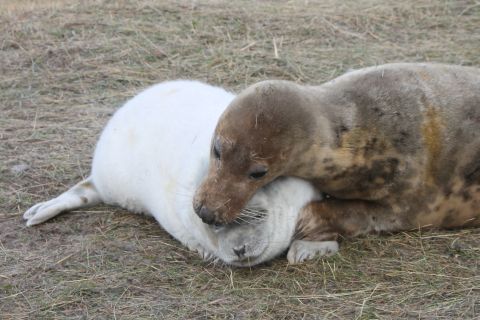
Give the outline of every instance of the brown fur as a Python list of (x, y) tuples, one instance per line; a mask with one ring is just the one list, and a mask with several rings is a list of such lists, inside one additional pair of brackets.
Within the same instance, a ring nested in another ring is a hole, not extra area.
[[(396, 231), (424, 227), (442, 227), (449, 228), (480, 225), (480, 69), (433, 64), (392, 64), (361, 70), (347, 74), (318, 87), (308, 87), (282, 81), (270, 81), (257, 84), (245, 90), (233, 101), (222, 116), (215, 131), (215, 139), (220, 139), (222, 148), (220, 160), (212, 157), (208, 175), (197, 191), (194, 203), (206, 206), (215, 213), (215, 222), (225, 223), (235, 219), (239, 211), (257, 189), (280, 176), (296, 176), (308, 179), (320, 190), (333, 196), (323, 202), (310, 204), (302, 213), (298, 228), (299, 234), (308, 240), (332, 240), (339, 235), (350, 236), (375, 231)], [(268, 173), (261, 179), (249, 179), (249, 172), (260, 164), (268, 168)]]

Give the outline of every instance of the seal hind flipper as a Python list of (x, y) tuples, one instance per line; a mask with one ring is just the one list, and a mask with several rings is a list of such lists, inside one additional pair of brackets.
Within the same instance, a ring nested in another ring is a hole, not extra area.
[(45, 202), (41, 202), (33, 206), (24, 213), (23, 218), (27, 220), (26, 225), (31, 226), (42, 223), (54, 217), (63, 212), (94, 205), (99, 203), (102, 201), (100, 196), (94, 185), (91, 176), (90, 178), (85, 179), (57, 197)]

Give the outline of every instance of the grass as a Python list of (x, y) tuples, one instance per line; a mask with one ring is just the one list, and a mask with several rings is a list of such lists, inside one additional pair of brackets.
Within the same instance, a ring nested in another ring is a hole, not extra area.
[(380, 318), (463, 319), (480, 317), (480, 231), (475, 229), (426, 233), (412, 232), (386, 237), (371, 236), (342, 243), (340, 254), (297, 266), (288, 265), (283, 258), (253, 269), (238, 269), (207, 264), (172, 240), (153, 220), (114, 208), (97, 207), (59, 218), (34, 228), (25, 228), (20, 215), (32, 204), (55, 196), (88, 174), (92, 151), (100, 130), (119, 104), (146, 86), (168, 79), (194, 78), (237, 91), (256, 81), (275, 78), (315, 84), (323, 82), (349, 69), (395, 61), (433, 61), (480, 66), (480, 4), (475, 1), (334, 1), (237, 1), (230, 4), (222, 1), (107, 1), (23, 1), (0, 2), (0, 319), (110, 318), (117, 319), (161, 318), (268, 319), (373, 319)]

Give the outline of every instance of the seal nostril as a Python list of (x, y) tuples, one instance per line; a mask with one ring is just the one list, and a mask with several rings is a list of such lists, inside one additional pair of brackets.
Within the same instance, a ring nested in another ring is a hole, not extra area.
[(198, 214), (204, 223), (212, 225), (215, 221), (215, 214), (211, 211), (204, 205), (203, 205), (199, 211)]
[(233, 248), (233, 252), (240, 258), (244, 256), (245, 254), (245, 245), (241, 245), (243, 246), (240, 246)]
[(200, 211), (202, 207), (202, 206), (201, 202), (194, 202), (193, 205), (194, 212), (198, 215), (200, 215)]

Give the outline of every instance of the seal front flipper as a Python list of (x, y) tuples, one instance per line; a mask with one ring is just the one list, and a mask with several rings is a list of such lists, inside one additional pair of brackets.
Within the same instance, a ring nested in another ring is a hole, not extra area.
[(390, 214), (392, 210), (389, 206), (372, 201), (356, 200), (342, 200), (331, 198), (326, 198), (322, 201), (315, 201), (311, 202), (303, 208), (298, 220), (294, 239), (287, 256), (290, 263), (297, 263), (314, 258), (316, 256), (326, 256), (334, 254), (338, 251), (338, 241), (339, 237), (346, 238), (367, 234), (373, 232), (392, 232), (402, 230), (406, 228), (405, 223), (397, 217)]
[(318, 256), (329, 256), (333, 255), (337, 253), (339, 249), (339, 243), (336, 241), (316, 241), (298, 240), (294, 240), (291, 245), (288, 251), (287, 255), (287, 259), (290, 264), (301, 263), (305, 261), (310, 260)]

